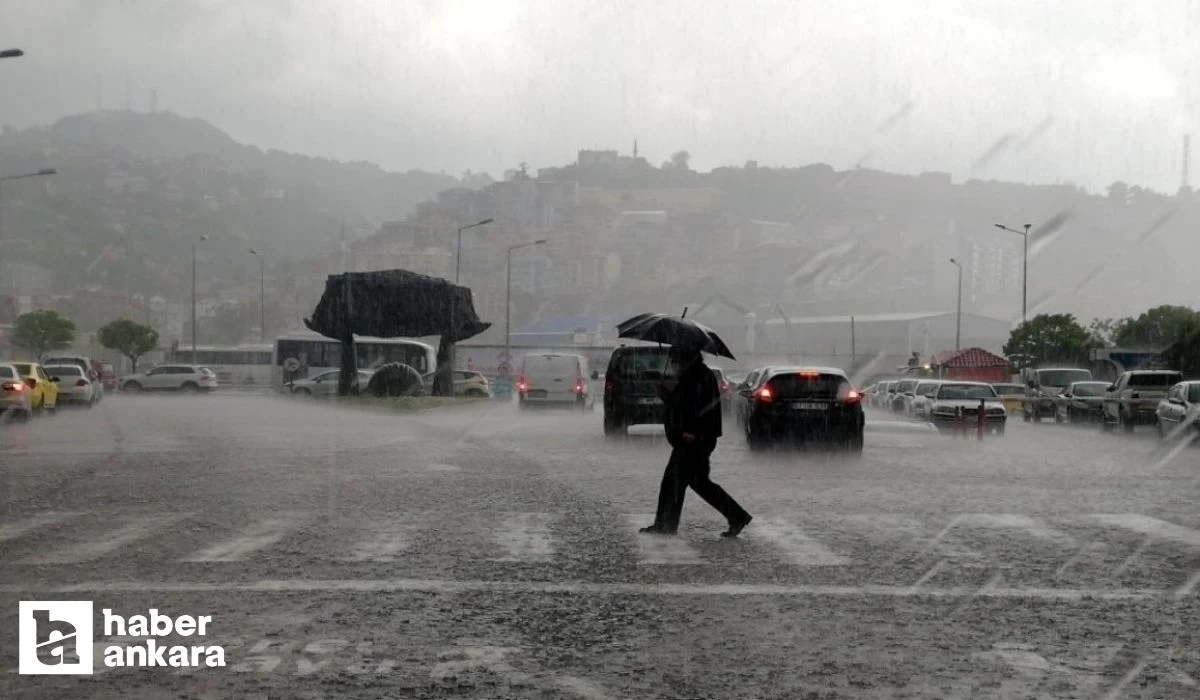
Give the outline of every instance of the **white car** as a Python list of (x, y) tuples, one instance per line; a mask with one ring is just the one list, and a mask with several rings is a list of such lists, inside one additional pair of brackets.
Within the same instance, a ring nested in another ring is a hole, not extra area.
[(940, 428), (951, 428), (958, 427), (970, 430), (976, 429), (981, 405), (984, 412), (985, 430), (1002, 436), (1006, 426), (1007, 413), (1002, 401), (992, 385), (980, 382), (954, 381), (943, 381), (935, 387), (927, 397), (930, 401), (930, 413), (932, 422)]
[[(333, 396), (337, 394), (340, 370), (330, 370), (305, 379), (299, 379), (290, 384), (292, 393), (302, 397), (321, 396)], [(365, 390), (374, 372), (369, 370), (358, 370), (358, 384), (360, 391)]]
[(66, 404), (79, 405), (90, 408), (99, 400), (99, 383), (93, 381), (83, 369), (78, 364), (60, 364), (58, 365), (43, 365), (43, 369), (57, 385), (59, 394), (58, 405), (62, 406)]
[(31, 399), (33, 393), (12, 364), (0, 364), (0, 417), (10, 417), (14, 416), (21, 419), (28, 419), (32, 414)]
[(928, 397), (942, 381), (929, 381), (922, 382), (917, 385), (913, 396), (909, 403), (909, 415), (922, 420), (927, 421), (931, 420), (931, 408), (933, 400)]
[(130, 375), (124, 378), (121, 385), (122, 392), (137, 393), (152, 391), (181, 391), (190, 392), (211, 391), (218, 388), (217, 376), (209, 368), (191, 365), (161, 365), (146, 372)]
[(99, 402), (103, 397), (103, 384), (100, 377), (94, 368), (93, 362), (90, 357), (82, 356), (57, 355), (44, 357), (41, 362), (45, 366), (76, 365), (84, 371), (84, 375), (93, 385), (94, 402)]
[(587, 358), (578, 354), (545, 353), (525, 355), (517, 385), (519, 408), (525, 409), (534, 404), (553, 404), (578, 407), (584, 410), (594, 409), (594, 395), (588, 384), (590, 375)]

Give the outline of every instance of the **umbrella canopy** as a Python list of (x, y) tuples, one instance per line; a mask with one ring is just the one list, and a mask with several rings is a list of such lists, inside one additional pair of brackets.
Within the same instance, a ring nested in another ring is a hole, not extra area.
[(714, 331), (693, 320), (671, 315), (658, 313), (645, 313), (632, 317), (617, 326), (619, 337), (660, 343), (674, 346), (683, 349), (699, 351), (732, 359), (736, 359), (724, 342)]
[(312, 330), (334, 339), (350, 338), (351, 334), (380, 337), (420, 337), (438, 335), (448, 336), (449, 342), (458, 342), (484, 332), (491, 324), (480, 321), (473, 307), (470, 289), (452, 284), (445, 280), (403, 270), (384, 270), (368, 272), (350, 272), (328, 276), (324, 293), (310, 319), (305, 319), (305, 325)]

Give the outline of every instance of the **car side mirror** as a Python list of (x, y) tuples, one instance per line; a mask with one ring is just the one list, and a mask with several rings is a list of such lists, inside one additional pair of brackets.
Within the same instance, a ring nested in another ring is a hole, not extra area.
[(1116, 384), (1112, 384), (1107, 387), (1106, 391), (1108, 392), (1112, 392), (1117, 390)]
[(1182, 399), (1178, 398), (1170, 398), (1168, 401), (1173, 404), (1182, 405), (1184, 405), (1184, 401)]
[(934, 394), (932, 393), (928, 393), (923, 396), (928, 399), (934, 399)]

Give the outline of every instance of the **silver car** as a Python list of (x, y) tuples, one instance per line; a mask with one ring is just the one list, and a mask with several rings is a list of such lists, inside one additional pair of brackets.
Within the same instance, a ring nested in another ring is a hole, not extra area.
[(211, 391), (218, 388), (218, 379), (213, 371), (205, 367), (190, 365), (161, 365), (146, 372), (130, 375), (124, 378), (121, 385), (122, 392), (131, 393), (139, 393), (149, 391), (179, 391), (190, 392)]
[(90, 408), (99, 400), (98, 391), (99, 382), (93, 381), (83, 369), (78, 364), (63, 364), (59, 365), (44, 365), (43, 369), (58, 386), (59, 395), (58, 406), (67, 404), (80, 405)]
[[(305, 379), (300, 379), (291, 384), (291, 393), (304, 397), (319, 396), (332, 396), (337, 394), (340, 370), (330, 370)], [(367, 370), (358, 370), (358, 384), (361, 389), (365, 389), (374, 372)]]
[(10, 364), (0, 364), (0, 416), (27, 419), (32, 414), (31, 402), (32, 392), (22, 378), (15, 367)]

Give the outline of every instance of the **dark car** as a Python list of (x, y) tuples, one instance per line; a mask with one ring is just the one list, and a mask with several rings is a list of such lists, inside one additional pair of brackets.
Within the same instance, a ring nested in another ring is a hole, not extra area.
[(722, 412), (726, 415), (730, 414), (732, 410), (733, 404), (734, 384), (722, 368), (712, 367), (712, 371), (717, 381), (720, 392)]
[(1131, 370), (1123, 373), (1106, 392), (1103, 403), (1102, 428), (1107, 431), (1120, 426), (1125, 432), (1134, 432), (1136, 425), (1157, 425), (1157, 408), (1160, 401), (1166, 397), (1169, 389), (1184, 379), (1180, 372), (1171, 370)]
[(761, 449), (775, 440), (786, 439), (805, 444), (818, 443), (839, 447), (854, 453), (861, 453), (863, 446), (864, 415), (861, 396), (852, 386), (849, 378), (842, 370), (830, 368), (794, 367), (775, 367), (765, 371), (748, 398), (743, 423), (748, 446), (752, 449)]
[(623, 434), (629, 425), (642, 424), (662, 424), (664, 406), (661, 394), (666, 378), (668, 348), (655, 346), (623, 346), (616, 349), (611, 355), (604, 378), (604, 431), (606, 435)]
[[(1200, 381), (1186, 381), (1175, 385), (1168, 392), (1166, 398), (1159, 402), (1156, 412), (1158, 432), (1161, 438), (1174, 435), (1184, 428), (1200, 430), (1200, 420), (1196, 420), (1200, 412)], [(1188, 434), (1189, 440), (1193, 436)]]
[(1109, 386), (1108, 382), (1086, 381), (1072, 383), (1065, 388), (1062, 394), (1057, 397), (1058, 401), (1056, 415), (1056, 422), (1082, 423), (1097, 423), (1102, 419), (1103, 403)]

